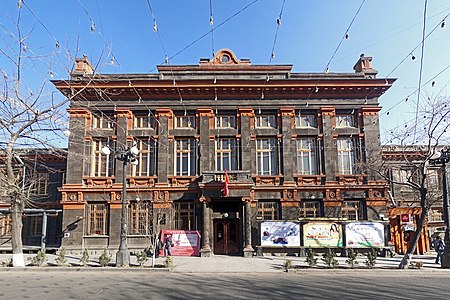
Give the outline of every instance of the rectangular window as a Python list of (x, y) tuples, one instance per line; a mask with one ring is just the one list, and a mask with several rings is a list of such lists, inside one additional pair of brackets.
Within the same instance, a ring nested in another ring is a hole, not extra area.
[(134, 141), (134, 145), (139, 149), (139, 153), (136, 157), (138, 164), (136, 165), (131, 164), (131, 171), (132, 176), (152, 176), (156, 174), (155, 170), (156, 160), (156, 143), (153, 139), (149, 138), (135, 138)]
[(298, 112), (295, 116), (295, 127), (308, 127), (317, 128), (317, 119), (316, 115), (312, 114), (302, 114), (299, 110)]
[(42, 226), (43, 216), (30, 216), (29, 223), (30, 228), (29, 235), (32, 236), (41, 236), (42, 234)]
[(216, 123), (216, 128), (236, 128), (236, 117), (231, 115), (219, 115), (215, 117)]
[(175, 119), (175, 128), (184, 129), (196, 128), (195, 120), (195, 116), (176, 116)]
[(258, 215), (259, 219), (266, 220), (278, 220), (279, 218), (279, 202), (273, 202), (259, 201), (258, 204)]
[(356, 120), (354, 115), (352, 114), (340, 114), (335, 116), (336, 126), (337, 127), (356, 127)]
[(258, 128), (275, 128), (277, 127), (275, 115), (256, 115), (255, 118), (255, 126)]
[(11, 235), (11, 228), (12, 222), (11, 215), (9, 214), (5, 215), (0, 215), (0, 235), (2, 236), (7, 235)]
[(302, 201), (300, 202), (299, 215), (300, 217), (307, 218), (321, 217), (321, 208), (320, 201)]
[(151, 222), (151, 203), (146, 201), (140, 201), (138, 202), (131, 202), (128, 207), (128, 216), (129, 220), (128, 227), (128, 234), (133, 235), (148, 235), (150, 230)]
[(315, 138), (301, 138), (296, 140), (297, 149), (296, 147), (297, 159), (297, 171), (299, 175), (317, 175), (316, 156), (316, 145)]
[(48, 173), (40, 172), (36, 172), (33, 176), (33, 183), (32, 181), (33, 187), (33, 191), (35, 195), (43, 196), (48, 194), (49, 180), (49, 175)]
[(109, 147), (110, 149), (114, 149), (113, 142), (106, 139), (98, 139), (96, 138), (92, 140), (91, 147), (90, 162), (89, 164), (90, 168), (86, 168), (90, 171), (88, 175), (92, 177), (107, 176), (111, 176), (114, 174), (113, 171), (114, 155), (112, 152), (108, 155), (103, 153), (102, 150), (103, 147)]
[(215, 141), (216, 151), (215, 150), (216, 162), (216, 171), (233, 170), (237, 170), (238, 150), (237, 143), (236, 139), (220, 138)]
[(355, 161), (355, 157), (354, 140), (350, 138), (337, 138), (338, 164), (338, 174), (354, 174)]
[(87, 204), (87, 235), (107, 235), (107, 231), (108, 209), (107, 204)]
[(195, 154), (195, 139), (180, 139), (175, 141), (175, 149), (176, 153), (175, 154), (176, 158), (175, 171), (175, 176), (194, 176), (196, 171), (195, 166), (196, 166), (195, 161), (196, 161)]
[(257, 167), (257, 175), (276, 175), (277, 173), (276, 149), (276, 144), (275, 139), (267, 138), (265, 139), (257, 139), (256, 142)]
[(151, 128), (155, 128), (155, 119), (154, 114), (150, 113), (146, 115), (140, 115), (138, 114), (134, 116), (133, 121), (133, 128), (137, 129), (144, 128), (142, 129)]
[(114, 116), (111, 114), (105, 114), (95, 115), (95, 113), (92, 117), (92, 129), (110, 129), (114, 128)]
[(344, 201), (342, 207), (342, 217), (347, 219), (350, 220), (360, 220), (364, 219), (363, 211), (363, 207), (361, 201)]
[(427, 171), (428, 173), (426, 178), (427, 182), (427, 186), (429, 190), (437, 190), (440, 188), (439, 181), (439, 171), (436, 169), (428, 169)]
[(197, 228), (195, 221), (195, 206), (194, 202), (174, 202), (174, 214), (175, 228), (173, 229), (180, 230), (196, 230)]

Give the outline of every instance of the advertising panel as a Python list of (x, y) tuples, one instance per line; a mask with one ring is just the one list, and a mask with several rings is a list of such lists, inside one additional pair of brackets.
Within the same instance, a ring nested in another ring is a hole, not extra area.
[(300, 247), (300, 225), (293, 222), (262, 222), (261, 225), (261, 246), (284, 247)]
[[(172, 230), (163, 230), (161, 233), (161, 241), (163, 245), (165, 240), (169, 235), (171, 238), (171, 252), (172, 256), (199, 256), (200, 246), (200, 235), (199, 231)], [(160, 250), (160, 255), (164, 254), (162, 250)]]
[(380, 223), (368, 222), (355, 222), (353, 223), (349, 223), (345, 225), (346, 229), (346, 247), (383, 247), (385, 244), (385, 235), (384, 224)]
[(310, 222), (303, 225), (303, 241), (305, 247), (343, 247), (342, 225), (337, 223), (331, 222)]

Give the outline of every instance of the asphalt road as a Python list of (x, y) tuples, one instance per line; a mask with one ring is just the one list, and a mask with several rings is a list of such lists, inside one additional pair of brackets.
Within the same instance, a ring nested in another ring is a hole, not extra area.
[(298, 273), (247, 273), (243, 274), (225, 273), (175, 273), (171, 272), (89, 271), (40, 271), (27, 270), (0, 272), (0, 299), (164, 299), (355, 299), (450, 299), (449, 280), (450, 282), (450, 272), (431, 272), (390, 270), (373, 272), (368, 270), (343, 272), (331, 270), (316, 272), (302, 271)]

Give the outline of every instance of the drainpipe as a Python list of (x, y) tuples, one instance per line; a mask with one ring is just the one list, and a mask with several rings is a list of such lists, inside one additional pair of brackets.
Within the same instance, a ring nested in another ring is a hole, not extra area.
[(46, 241), (47, 223), (47, 214), (44, 210), (43, 215), (42, 229), (41, 242), (41, 249), (44, 253), (46, 245)]

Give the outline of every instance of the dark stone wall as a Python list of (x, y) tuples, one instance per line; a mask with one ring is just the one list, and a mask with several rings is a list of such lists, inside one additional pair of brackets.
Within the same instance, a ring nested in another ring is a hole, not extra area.
[(90, 159), (90, 153), (85, 153), (85, 146), (86, 126), (86, 121), (85, 117), (71, 117), (69, 121), (70, 134), (69, 134), (67, 162), (66, 181), (67, 184), (81, 184), (82, 180), (83, 172), (84, 172), (83, 168)]
[[(62, 245), (66, 248), (81, 248), (84, 231), (85, 222), (86, 222), (85, 214), (83, 209), (66, 209), (63, 211), (62, 234), (63, 236), (62, 241)], [(66, 232), (70, 236), (65, 237)]]

